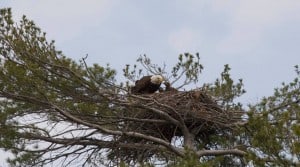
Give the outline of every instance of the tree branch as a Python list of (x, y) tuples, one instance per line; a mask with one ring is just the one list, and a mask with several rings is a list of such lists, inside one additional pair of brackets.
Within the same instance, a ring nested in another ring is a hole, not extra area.
[[(96, 129), (105, 134), (116, 135), (120, 136), (125, 135), (140, 138), (160, 144), (168, 149), (172, 151), (178, 155), (183, 156), (184, 152), (183, 154), (182, 149), (179, 149), (171, 145), (171, 143), (167, 142), (166, 141), (156, 137), (145, 135), (141, 133), (135, 132), (125, 132), (114, 130), (110, 130), (98, 125), (83, 121), (82, 119), (75, 117), (67, 112), (63, 110), (59, 107), (55, 105), (52, 104), (52, 107), (60, 113), (65, 116), (69, 119), (80, 124)], [(162, 111), (157, 110), (160, 112)]]
[(226, 155), (230, 154), (239, 156), (243, 156), (247, 153), (246, 152), (236, 149), (230, 149), (226, 150), (201, 150), (196, 152), (196, 155), (200, 157), (205, 156), (215, 156)]

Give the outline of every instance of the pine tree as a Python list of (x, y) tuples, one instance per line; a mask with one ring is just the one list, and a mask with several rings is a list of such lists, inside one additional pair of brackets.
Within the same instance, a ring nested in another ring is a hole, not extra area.
[[(264, 98), (257, 104), (251, 104), (244, 106), (236, 100), (245, 92), (242, 78), (235, 82), (231, 77), (229, 65), (225, 65), (220, 77), (212, 83), (205, 83), (201, 87), (186, 91), (184, 87), (193, 83), (199, 84), (198, 79), (203, 69), (199, 54), (194, 54), (187, 53), (179, 55), (177, 64), (172, 68), (171, 72), (167, 72), (166, 65), (160, 66), (152, 63), (150, 58), (146, 56), (139, 57), (137, 61), (138, 65), (126, 65), (123, 71), (129, 82), (118, 84), (116, 76), (116, 71), (109, 66), (87, 65), (84, 57), (79, 63), (67, 57), (55, 48), (55, 42), (46, 40), (46, 33), (42, 32), (33, 22), (24, 16), (18, 24), (13, 21), (10, 9), (0, 9), (0, 147), (13, 154), (15, 158), (7, 159), (12, 166), (41, 166), (52, 163), (64, 166), (80, 165), (85, 166), (98, 166), (102, 164), (114, 166), (129, 166), (133, 165), (150, 166), (161, 164), (168, 166), (244, 166), (248, 165), (261, 166), (299, 166), (300, 156), (300, 105), (300, 73), (297, 65), (295, 79), (288, 84), (283, 83), (281, 87), (274, 90), (274, 95)], [(150, 95), (134, 95), (130, 93), (130, 85), (144, 74), (161, 74), (171, 85), (176, 86), (177, 92), (168, 92), (164, 91)]]

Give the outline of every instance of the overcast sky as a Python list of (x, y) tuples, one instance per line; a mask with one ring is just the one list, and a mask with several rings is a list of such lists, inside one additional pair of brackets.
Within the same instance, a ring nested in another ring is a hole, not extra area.
[(295, 76), (293, 66), (300, 63), (300, 1), (290, 0), (281, 1), (267, 0), (236, 1), (238, 0), (216, 1), (188, 0), (184, 1), (176, 0), (163, 1), (159, 0), (146, 1), (128, 0), (50, 0), (36, 1), (32, 0), (20, 1), (1, 0), (1, 6), (11, 7), (16, 20), (25, 15), (31, 19), (48, 34), (48, 39), (54, 39), (58, 48), (64, 52), (67, 56), (77, 60), (89, 54), (88, 63), (109, 64), (118, 71), (120, 77), (122, 73), (121, 69), (126, 64), (133, 64), (139, 55), (146, 54), (157, 64), (166, 63), (169, 67), (175, 64), (180, 53), (188, 52), (193, 53), (199, 52), (205, 69), (199, 85), (205, 82), (213, 81), (222, 70), (224, 64), (229, 64), (232, 68), (233, 78), (243, 78), (248, 92), (243, 100), (250, 102), (255, 102), (263, 96), (272, 94), (273, 88), (279, 86), (282, 81), (289, 81)]
[(232, 69), (232, 74), (235, 79), (243, 78), (247, 94), (241, 99), (245, 103), (257, 102), (263, 96), (268, 96), (272, 94), (274, 88), (279, 86), (282, 81), (288, 82), (295, 77), (294, 65), (300, 64), (300, 1), (296, 0), (251, 0), (247, 1), (229, 0), (180, 0), (153, 0), (149, 1), (125, 0), (47, 0), (40, 1), (32, 0), (20, 1), (0, 0), (0, 7), (11, 7), (15, 19), (20, 19), (23, 14), (33, 20), (43, 31), (47, 32), (48, 39), (56, 40), (56, 45), (67, 56), (77, 60), (89, 54), (88, 63), (109, 64), (118, 71), (118, 76), (122, 74), (121, 70), (125, 64), (133, 64), (139, 55), (146, 54), (157, 64), (166, 63), (169, 67), (175, 64), (180, 53), (188, 52), (193, 53), (199, 52), (205, 69), (199, 85), (212, 81), (219, 76), (224, 64), (229, 64)]

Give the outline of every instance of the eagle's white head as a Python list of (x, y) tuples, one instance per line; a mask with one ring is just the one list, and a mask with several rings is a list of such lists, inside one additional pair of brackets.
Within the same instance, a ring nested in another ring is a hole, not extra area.
[(159, 85), (160, 84), (164, 81), (164, 78), (160, 75), (155, 75), (151, 76), (151, 83)]

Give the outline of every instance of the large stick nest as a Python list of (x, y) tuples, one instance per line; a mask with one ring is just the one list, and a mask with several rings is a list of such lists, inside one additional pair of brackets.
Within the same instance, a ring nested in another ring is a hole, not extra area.
[[(209, 136), (228, 132), (235, 128), (235, 125), (240, 122), (242, 113), (239, 111), (231, 111), (225, 110), (211, 97), (201, 90), (193, 90), (191, 91), (167, 91), (146, 95), (139, 95), (140, 98), (135, 98), (129, 99), (130, 102), (141, 107), (127, 107), (124, 116), (133, 119), (132, 121), (128, 121), (123, 126), (124, 130), (138, 132), (143, 134), (160, 138), (171, 142), (172, 138), (175, 136), (183, 136), (183, 134), (179, 128), (170, 121), (167, 117), (170, 116), (178, 121), (183, 121), (189, 130), (195, 137), (195, 139), (207, 142)], [(143, 155), (144, 156), (150, 156), (153, 154), (151, 150), (144, 149), (139, 151), (128, 149), (124, 150), (118, 150), (118, 155), (130, 159), (129, 155), (136, 157)], [(116, 141), (126, 143), (146, 143), (148, 142), (142, 139), (122, 136)], [(161, 111), (168, 116), (156, 113), (153, 109)]]
[[(209, 96), (204, 92), (200, 90), (192, 90), (194, 91), (181, 92), (177, 92), (173, 91), (157, 93), (150, 95), (145, 95), (143, 96), (154, 100), (151, 101), (139, 100), (137, 102), (148, 107), (150, 107), (161, 110), (171, 116), (177, 120), (180, 120), (180, 116), (181, 117), (190, 131), (194, 133), (197, 136), (203, 133), (213, 133), (222, 130), (232, 128), (237, 122), (241, 121), (241, 111), (228, 111), (224, 110), (221, 106), (216, 103), (213, 98)], [(143, 122), (140, 125), (144, 132), (146, 131), (150, 133), (151, 131), (151, 135), (157, 136), (156, 133), (161, 132), (162, 137), (167, 137), (165, 138), (170, 139), (174, 136), (182, 136), (182, 135), (178, 128), (171, 124), (161, 123), (154, 124), (152, 123)], [(145, 119), (160, 119), (163, 117), (152, 111), (141, 109), (136, 112), (136, 118)]]

